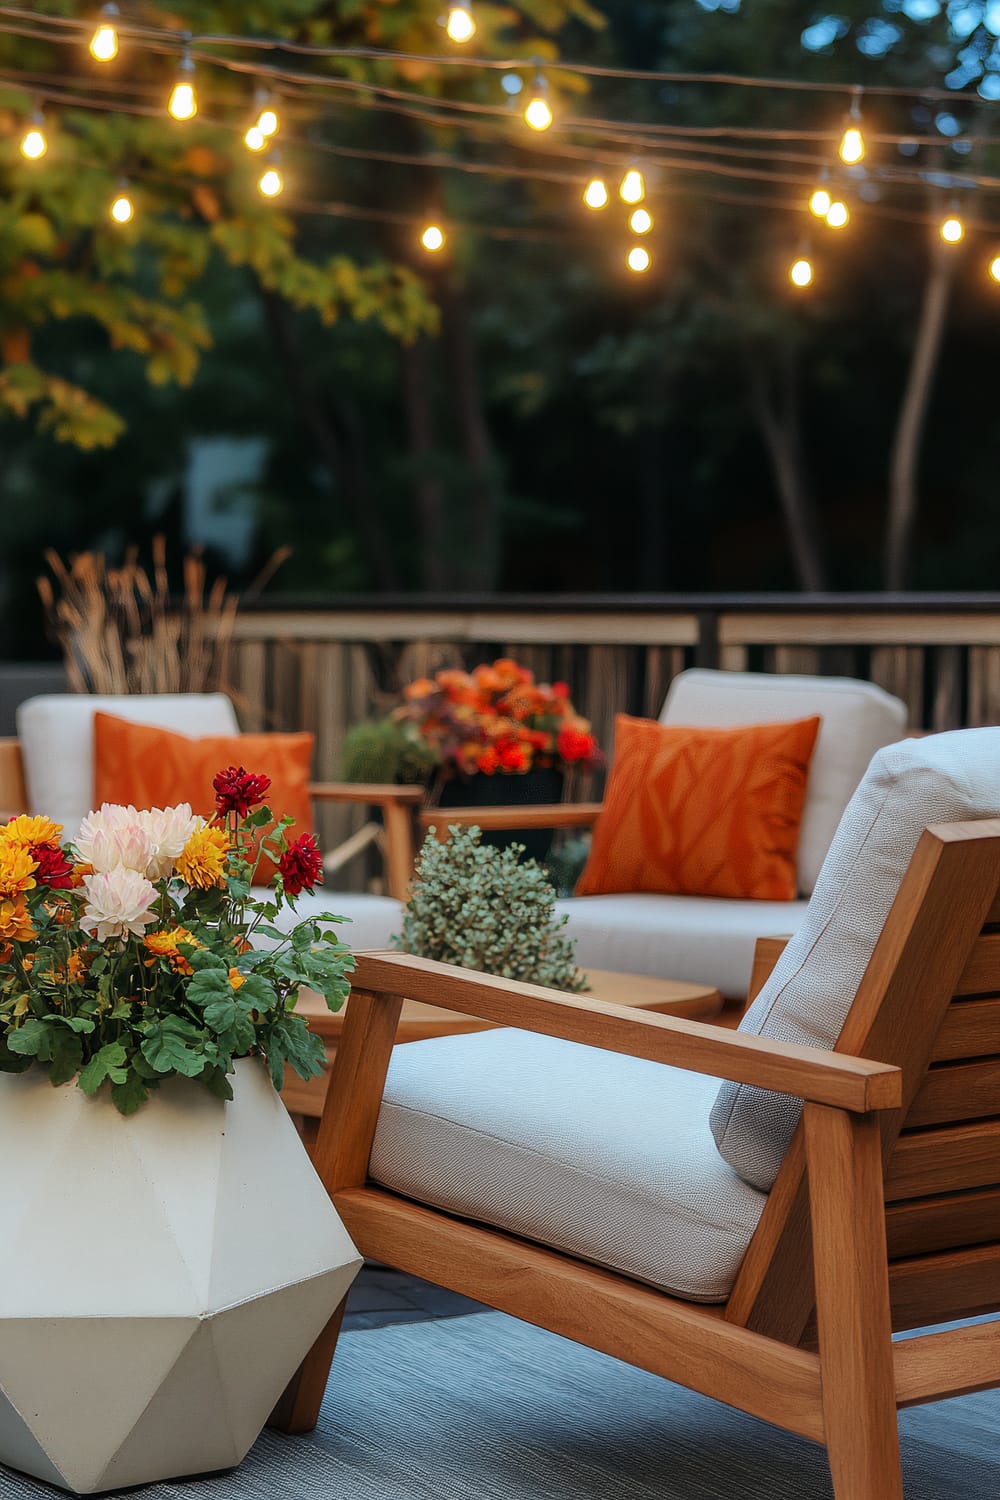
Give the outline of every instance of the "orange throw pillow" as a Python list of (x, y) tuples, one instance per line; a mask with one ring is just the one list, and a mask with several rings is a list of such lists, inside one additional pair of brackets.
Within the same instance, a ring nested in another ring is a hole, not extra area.
[(672, 727), (619, 714), (616, 718), (614, 758), (603, 806), (595, 825), (591, 853), (575, 891), (579, 895), (642, 891), (745, 899), (792, 900), (797, 896), (796, 856), (809, 767), (820, 724), (819, 716), (793, 722), (721, 728)]
[[(265, 800), (277, 818), (289, 813), (296, 821), (290, 837), (315, 830), (309, 788), (314, 739), (310, 733), (258, 733), (194, 738), (175, 732), (118, 718), (99, 711), (94, 714), (95, 807), (107, 802), (133, 805), (140, 808), (173, 806), (188, 801), (194, 812), (208, 818), (215, 813), (214, 775), (232, 765), (271, 777), (271, 786)], [(258, 866), (256, 881), (267, 884), (274, 875), (275, 865), (265, 857)]]

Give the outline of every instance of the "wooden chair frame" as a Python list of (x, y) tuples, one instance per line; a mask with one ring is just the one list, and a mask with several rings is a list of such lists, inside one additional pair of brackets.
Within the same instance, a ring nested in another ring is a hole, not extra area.
[[(491, 978), (400, 955), (362, 955), (313, 1160), (361, 1252), (702, 1392), (826, 1446), (837, 1500), (903, 1500), (896, 1413), (902, 1407), (1000, 1385), (1000, 1323), (952, 1329), (892, 1343), (891, 1331), (1000, 1310), (1000, 820), (929, 828), (920, 841), (834, 1052), (805, 1048)], [(804, 1101), (803, 1116), (730, 1295), (722, 1306), (697, 1306), (513, 1235), (422, 1206), (368, 1182), (367, 1166), (403, 995), (510, 1025), (793, 1095)], [(286, 1392), (271, 1420), (287, 1431), (304, 1431), (314, 1425), (336, 1342), (338, 1311)]]

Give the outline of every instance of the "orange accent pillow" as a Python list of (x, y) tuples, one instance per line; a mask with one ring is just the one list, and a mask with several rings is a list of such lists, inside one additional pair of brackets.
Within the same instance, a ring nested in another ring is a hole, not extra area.
[(615, 752), (604, 803), (595, 825), (591, 853), (576, 888), (577, 895), (643, 891), (744, 899), (791, 900), (797, 896), (796, 856), (809, 767), (820, 724), (819, 716), (793, 722), (721, 728), (673, 727), (618, 714), (615, 725)]
[[(216, 811), (213, 777), (232, 764), (271, 778), (271, 786), (265, 800), (277, 817), (289, 814), (296, 819), (290, 837), (315, 830), (309, 787), (314, 741), (311, 733), (261, 733), (193, 738), (177, 732), (126, 720), (97, 711), (94, 716), (95, 807), (106, 801), (144, 808), (173, 806), (188, 801), (194, 812), (209, 819)], [(276, 870), (272, 860), (262, 858), (255, 877), (260, 884), (269, 882)]]

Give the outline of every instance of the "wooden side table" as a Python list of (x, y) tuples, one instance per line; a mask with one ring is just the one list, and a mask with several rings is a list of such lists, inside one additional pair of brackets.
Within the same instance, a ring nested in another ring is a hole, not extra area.
[[(695, 1020), (713, 1020), (722, 1010), (722, 999), (718, 989), (686, 982), (603, 970), (588, 971), (591, 994), (603, 1000)], [(400, 1043), (491, 1029), (493, 1024), (467, 1015), (407, 1000), (403, 1005), (396, 1041)], [(291, 1114), (303, 1117), (303, 1133), (308, 1141), (323, 1110), (330, 1073), (304, 1083), (289, 1068), (281, 1095)], [(333, 1062), (347, 1007), (332, 1015), (321, 996), (310, 991), (301, 991), (297, 1010), (307, 1018), (311, 1029), (324, 1040), (328, 1063)]]

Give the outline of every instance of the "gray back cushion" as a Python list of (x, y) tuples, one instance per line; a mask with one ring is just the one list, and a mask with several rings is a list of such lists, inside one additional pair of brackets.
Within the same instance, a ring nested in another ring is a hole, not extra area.
[[(902, 741), (879, 750), (845, 811), (802, 922), (740, 1026), (742, 1031), (783, 1041), (833, 1049), (921, 833), (928, 824), (1000, 816), (1000, 728), (982, 728)], [(767, 1191), (773, 1184), (801, 1112), (799, 1101), (754, 1087), (724, 1083), (711, 1113), (711, 1129), (722, 1157), (746, 1182)]]

